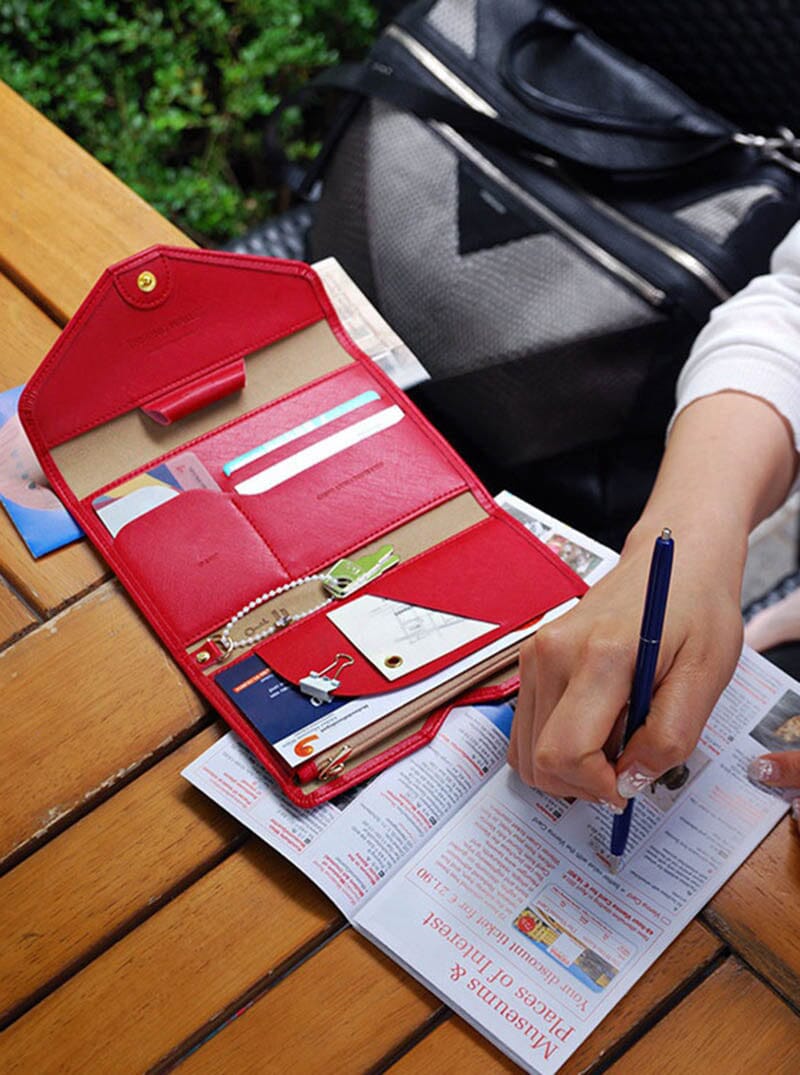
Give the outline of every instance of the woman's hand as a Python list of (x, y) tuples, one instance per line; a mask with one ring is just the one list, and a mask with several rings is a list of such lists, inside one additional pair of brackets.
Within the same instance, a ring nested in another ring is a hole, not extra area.
[[(734, 670), (741, 649), (742, 625), (739, 602), (749, 531), (783, 501), (795, 473), (797, 457), (791, 432), (785, 420), (764, 399), (726, 390), (694, 401), (675, 420), (652, 494), (640, 519), (627, 538), (618, 566), (585, 596), (575, 610), (544, 628), (522, 647), (520, 689), (508, 757), (524, 781), (552, 794), (604, 801), (618, 807), (691, 753), (707, 717)], [(652, 704), (645, 725), (636, 732), (615, 764), (612, 734), (630, 693), (653, 543), (664, 526), (671, 528), (675, 543), (673, 568)]]
[[(589, 591), (574, 610), (532, 636), (520, 653), (520, 687), (509, 752), (510, 762), (527, 783), (552, 793), (612, 803), (618, 806), (689, 755), (709, 714), (732, 674), (742, 647), (742, 619), (739, 604), (749, 531), (784, 500), (798, 461), (787, 424), (768, 402), (728, 390), (693, 402), (676, 418), (651, 497), (638, 524), (631, 530), (616, 568)], [(671, 585), (656, 672), (656, 687), (645, 725), (632, 736), (621, 757), (613, 764), (612, 731), (629, 698), (653, 544), (662, 527), (671, 528), (675, 543)]]
[[(629, 537), (618, 566), (586, 595), (575, 609), (525, 642), (521, 652), (521, 683), (508, 758), (524, 781), (552, 794), (601, 801), (618, 807), (657, 777), (688, 757), (716, 700), (733, 673), (741, 649), (742, 625), (739, 603), (740, 548), (729, 550), (733, 568), (726, 578), (720, 566), (720, 548), (708, 549), (708, 542), (696, 543), (665, 517), (663, 525), (672, 525), (675, 541), (675, 558), (652, 703), (646, 723), (631, 739), (616, 765), (614, 734), (620, 716), (624, 714), (632, 680), (653, 543), (662, 526), (642, 522)], [(708, 586), (709, 571), (716, 585)]]

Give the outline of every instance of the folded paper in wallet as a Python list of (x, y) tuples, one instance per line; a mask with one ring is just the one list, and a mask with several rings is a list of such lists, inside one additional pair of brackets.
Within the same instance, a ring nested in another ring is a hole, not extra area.
[[(432, 738), (449, 701), (514, 665), (521, 630), (586, 589), (580, 579), (518, 522), (499, 508), (466, 465), (382, 370), (356, 346), (343, 327), (316, 272), (303, 263), (180, 248), (152, 247), (106, 270), (29, 382), (20, 401), (20, 417), (49, 481), (132, 596), (184, 673), (232, 727), (295, 804), (311, 807), (352, 786)], [(360, 747), (338, 741), (329, 755), (315, 760), (314, 735), (302, 736), (295, 765), (284, 759), (247, 713), (259, 681), (249, 684), (247, 705), (237, 703), (230, 670), (245, 660), (264, 673), (265, 692), (281, 682), (307, 705), (310, 724), (358, 699), (376, 699), (383, 715), (360, 733)], [(375, 653), (357, 625), (358, 608), (382, 610), (382, 642), (398, 652)], [(494, 693), (510, 693), (517, 684), (510, 672)]]

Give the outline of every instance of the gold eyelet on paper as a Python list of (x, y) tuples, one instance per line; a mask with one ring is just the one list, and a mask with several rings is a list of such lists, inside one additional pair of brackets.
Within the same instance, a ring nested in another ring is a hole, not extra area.
[(394, 669), (400, 667), (403, 663), (403, 658), (398, 655), (390, 655), (384, 659), (384, 664), (387, 668)]
[(138, 275), (137, 282), (138, 288), (143, 292), (148, 293), (154, 290), (157, 284), (157, 278), (151, 271), (145, 270)]

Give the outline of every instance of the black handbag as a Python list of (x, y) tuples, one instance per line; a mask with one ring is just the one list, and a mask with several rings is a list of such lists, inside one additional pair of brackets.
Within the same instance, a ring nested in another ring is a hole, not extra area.
[[(365, 63), (327, 71), (316, 83), (349, 94), (311, 177), (325, 176), (310, 239), (311, 256), (335, 255), (429, 369), (433, 380), (415, 390), (416, 399), (490, 485), (508, 484), (576, 523), (618, 540), (640, 506), (659, 456), (679, 369), (710, 310), (768, 266), (770, 252), (800, 215), (800, 188), (795, 141), (787, 131), (768, 138), (740, 133), (732, 122), (697, 104), (660, 75), (610, 47), (558, 9), (534, 0), (425, 0), (405, 8), (380, 36)], [(616, 532), (602, 525), (616, 513), (621, 523)]]

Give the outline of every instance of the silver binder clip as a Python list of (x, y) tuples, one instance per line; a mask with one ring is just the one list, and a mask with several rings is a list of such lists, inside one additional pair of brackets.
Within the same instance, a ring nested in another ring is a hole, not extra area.
[(332, 694), (340, 687), (340, 676), (343, 669), (354, 663), (354, 658), (346, 654), (337, 653), (333, 661), (320, 672), (312, 671), (298, 682), (299, 688), (304, 695), (308, 696), (312, 705), (317, 706), (328, 703), (332, 701)]

